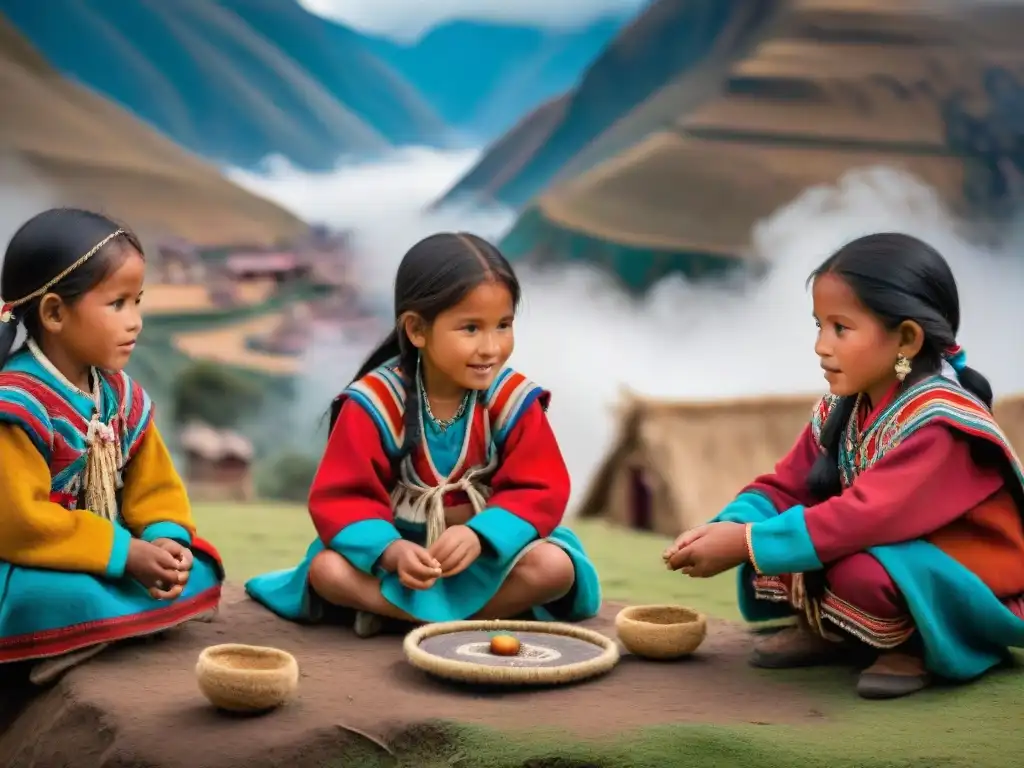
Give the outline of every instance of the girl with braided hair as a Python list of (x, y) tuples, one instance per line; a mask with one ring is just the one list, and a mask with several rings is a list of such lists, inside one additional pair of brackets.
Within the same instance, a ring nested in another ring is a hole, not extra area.
[[(156, 633), (217, 608), (223, 575), (217, 550), (196, 536), (186, 491), (153, 420), (149, 396), (124, 371), (143, 325), (139, 307), (146, 263), (136, 235), (101, 215), (79, 209), (52, 209), (34, 216), (15, 233), (7, 248), (0, 274), (0, 467), (0, 663), (37, 660), (31, 678), (44, 683), (115, 641)], [(25, 328), (26, 343), (11, 353), (19, 328)]]
[(704, 578), (740, 565), (739, 604), (747, 620), (758, 621), (796, 613), (797, 624), (757, 643), (752, 661), (758, 667), (783, 668), (854, 659), (862, 651), (873, 651), (874, 662), (860, 673), (857, 691), (865, 698), (892, 698), (922, 690), (934, 676), (961, 681), (976, 677), (1008, 658), (1008, 647), (1024, 647), (1024, 468), (991, 413), (992, 391), (985, 377), (966, 365), (966, 354), (955, 342), (961, 321), (957, 286), (948, 264), (932, 247), (908, 235), (887, 233), (862, 237), (841, 248), (812, 274), (814, 316), (819, 329), (815, 350), (830, 388), (791, 451), (772, 472), (756, 479), (710, 523), (685, 533), (664, 553), (669, 568)]
[(332, 404), (330, 438), (309, 495), (309, 510), (318, 535), (298, 568), (255, 577), (246, 586), (249, 595), (283, 617), (298, 621), (320, 621), (336, 607), (355, 611), (355, 633), (366, 637), (380, 632), (383, 617), (412, 622), (512, 617), (529, 612), (538, 619), (582, 620), (597, 614), (601, 599), (596, 573), (576, 536), (560, 525), (569, 498), (569, 474), (546, 415), (550, 393), (504, 365), (514, 350), (513, 323), (521, 289), (510, 265), (493, 245), (471, 234), (442, 233), (422, 239), (403, 257), (395, 281), (395, 328)]

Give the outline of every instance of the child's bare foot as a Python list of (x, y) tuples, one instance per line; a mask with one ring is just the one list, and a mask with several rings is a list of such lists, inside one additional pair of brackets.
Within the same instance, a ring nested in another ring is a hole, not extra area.
[(901, 697), (920, 691), (930, 684), (931, 678), (920, 656), (893, 651), (880, 654), (876, 662), (861, 673), (857, 685), (857, 692), (861, 697), (869, 699), (885, 699)]
[(796, 626), (787, 628), (761, 639), (756, 643), (750, 661), (753, 666), (772, 669), (780, 669), (826, 665), (835, 662), (841, 658), (845, 649), (844, 645), (826, 640), (813, 632), (804, 624), (800, 623)]

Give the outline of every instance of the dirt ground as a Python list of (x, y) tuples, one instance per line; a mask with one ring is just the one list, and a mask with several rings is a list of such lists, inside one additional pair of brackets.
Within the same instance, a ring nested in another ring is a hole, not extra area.
[[(114, 648), (69, 673), (55, 686), (16, 706), (6, 693), (0, 708), (0, 764), (10, 768), (255, 768), (287, 764), (290, 768), (329, 765), (355, 746), (383, 750), (418, 727), (437, 719), (509, 729), (556, 728), (582, 736), (610, 735), (644, 726), (682, 722), (789, 723), (826, 718), (808, 692), (769, 675), (746, 665), (751, 636), (740, 626), (714, 622), (695, 658), (673, 663), (648, 662), (626, 655), (608, 675), (576, 685), (533, 691), (483, 691), (461, 688), (430, 678), (404, 661), (399, 635), (362, 640), (340, 626), (301, 627), (278, 619), (229, 586), (219, 617), (211, 624), (193, 623), (155, 641)], [(299, 661), (301, 678), (298, 699), (274, 712), (251, 719), (216, 712), (199, 693), (193, 672), (197, 656), (203, 647), (224, 642), (271, 645), (291, 651)], [(613, 617), (620, 606), (610, 605), (588, 626), (614, 638)]]

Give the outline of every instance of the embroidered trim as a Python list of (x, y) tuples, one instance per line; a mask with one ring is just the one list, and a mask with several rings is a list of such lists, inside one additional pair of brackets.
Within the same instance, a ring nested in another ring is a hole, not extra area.
[(757, 564), (752, 543), (752, 530), (753, 524), (749, 523), (745, 525), (745, 539), (747, 552), (749, 561), (757, 574), (761, 576), (761, 571)]
[(0, 421), (16, 424), (27, 433), (46, 461), (50, 462), (54, 445), (55, 432), (50, 413), (43, 401), (53, 399), (52, 391), (37, 379), (26, 374), (11, 372), (2, 372), (0, 376)]
[(811, 423), (811, 432), (816, 444), (821, 448), (821, 434), (825, 423), (832, 409), (838, 401), (839, 397), (829, 394), (825, 394), (812, 410)]
[[(31, 372), (16, 368), (0, 372), (0, 420), (16, 424), (26, 431), (48, 464), (51, 475), (51, 492), (63, 500), (72, 499), (76, 503), (81, 489), (86, 460), (90, 421), (69, 402), (66, 395), (52, 383)], [(94, 385), (101, 404), (100, 412), (106, 416), (120, 443), (120, 460), (117, 467), (119, 475), (138, 448), (152, 420), (152, 405), (148, 395), (123, 372), (115, 374), (97, 370)], [(31, 356), (36, 365), (43, 367), (36, 357)], [(69, 392), (83, 395), (75, 388)], [(64, 387), (64, 381), (55, 379)]]
[[(348, 386), (341, 396), (354, 398), (367, 410), (380, 430), (386, 451), (392, 456), (397, 455), (404, 441), (404, 418), (406, 401), (403, 381), (398, 371), (398, 359), (389, 362)], [(539, 401), (546, 411), (551, 393), (510, 368), (506, 368), (501, 371), (485, 394), (476, 400), (485, 408), (488, 435), (495, 444), (501, 445), (518, 422), (519, 418), (534, 401)], [(467, 406), (467, 414), (472, 415), (472, 408)]]
[(756, 599), (772, 602), (789, 602), (789, 591), (785, 584), (779, 577), (758, 575), (754, 580), (754, 590)]
[(841, 599), (827, 588), (821, 603), (821, 616), (837, 627), (873, 647), (885, 650), (896, 648), (906, 642), (914, 634), (915, 626), (911, 616), (907, 614), (894, 619), (887, 619), (874, 616)]
[[(915, 626), (912, 618), (909, 614), (893, 619), (886, 619), (877, 617), (865, 612), (834, 594), (831, 590), (826, 588), (825, 593), (820, 603), (821, 617), (843, 631), (873, 647), (885, 650), (897, 647), (907, 641), (914, 634)], [(760, 576), (754, 580), (755, 599), (771, 602), (791, 604), (790, 592), (784, 581), (779, 577)]]
[(965, 390), (956, 387), (943, 377), (937, 376), (925, 380), (912, 387), (898, 397), (874, 419), (862, 433), (857, 433), (856, 414), (852, 415), (845, 428), (839, 451), (839, 467), (844, 487), (849, 487), (860, 473), (866, 470), (922, 427), (937, 421), (972, 436), (988, 440), (1001, 448), (1014, 470), (1020, 483), (1024, 486), (1024, 468), (1005, 435), (983, 403)]
[(190, 598), (173, 601), (164, 606), (127, 615), (11, 637), (0, 638), (0, 663), (5, 663), (52, 657), (72, 652), (98, 643), (111, 642), (148, 635), (180, 624), (218, 607), (222, 588), (217, 584)]
[[(491, 495), (489, 483), (499, 460), (497, 450), (524, 411), (536, 400), (547, 408), (549, 395), (545, 390), (510, 368), (503, 369), (486, 393), (471, 392), (465, 409), (466, 431), (459, 458), (448, 477), (441, 476), (434, 464), (425, 440), (409, 455), (403, 458), (397, 470), (398, 476), (391, 495), (392, 508), (396, 519), (428, 526), (428, 540), (435, 539), (443, 529), (444, 497), (460, 493), (465, 495), (477, 514)], [(378, 428), (386, 451), (392, 457), (397, 456), (403, 443), (406, 402), (404, 384), (394, 359), (350, 385), (340, 396), (355, 399), (371, 416)]]
[(491, 432), (496, 443), (503, 444), (508, 435), (514, 428), (521, 416), (534, 401), (539, 400), (542, 407), (546, 410), (550, 401), (550, 393), (511, 368), (506, 368), (500, 372), (484, 396), (484, 403), (488, 413)]
[(342, 394), (359, 402), (370, 415), (376, 424), (383, 440), (386, 453), (392, 456), (398, 455), (405, 440), (404, 416), (406, 399), (404, 383), (397, 369), (397, 360), (385, 364), (349, 385)]

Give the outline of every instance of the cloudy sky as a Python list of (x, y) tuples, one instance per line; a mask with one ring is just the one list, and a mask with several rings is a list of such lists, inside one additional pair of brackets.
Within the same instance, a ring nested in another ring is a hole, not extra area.
[(465, 19), (524, 23), (563, 27), (579, 25), (612, 13), (631, 12), (646, 4), (645, 0), (506, 0), (299, 0), (305, 7), (313, 12), (365, 31), (403, 38), (414, 38), (436, 24), (453, 19)]

